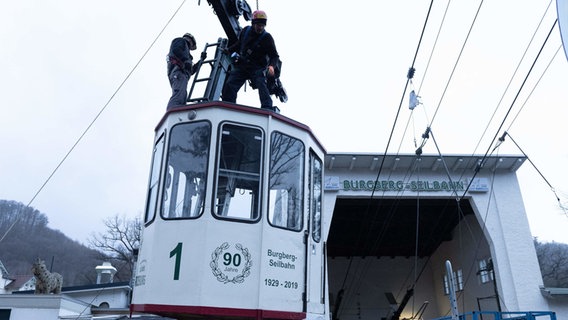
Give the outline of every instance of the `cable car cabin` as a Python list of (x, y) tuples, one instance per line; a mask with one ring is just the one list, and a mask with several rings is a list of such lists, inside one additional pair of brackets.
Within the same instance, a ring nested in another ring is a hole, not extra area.
[(324, 241), (321, 230), (324, 150), (307, 126), (271, 111), (216, 101), (182, 107), (168, 112), (157, 127), (149, 185), (142, 242), (137, 264), (131, 309), (135, 312), (157, 314), (180, 319), (200, 317), (254, 319), (302, 319), (325, 314), (327, 304), (324, 266)]

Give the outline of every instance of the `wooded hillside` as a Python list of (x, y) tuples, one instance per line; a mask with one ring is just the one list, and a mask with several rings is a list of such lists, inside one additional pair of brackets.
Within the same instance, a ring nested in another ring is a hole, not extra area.
[(44, 260), (48, 268), (63, 275), (64, 286), (71, 286), (92, 284), (96, 282), (95, 266), (103, 264), (104, 258), (100, 252), (89, 248), (76, 241), (70, 239), (61, 232), (47, 227), (48, 219), (46, 215), (35, 209), (15, 201), (0, 200), (0, 259), (10, 275), (31, 275), (31, 268), (33, 261), (39, 257)]

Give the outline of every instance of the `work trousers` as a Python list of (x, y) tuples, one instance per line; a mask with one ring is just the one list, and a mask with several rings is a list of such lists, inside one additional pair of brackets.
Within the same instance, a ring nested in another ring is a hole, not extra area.
[(172, 95), (167, 105), (168, 110), (174, 107), (179, 106), (185, 106), (187, 99), (187, 87), (189, 80), (190, 76), (189, 72), (182, 69), (176, 65), (172, 68), (168, 68), (168, 70), (171, 70), (168, 75), (168, 76), (172, 91)]
[(252, 67), (248, 66), (233, 66), (223, 88), (222, 96), (222, 100), (235, 103), (237, 98), (237, 93), (246, 81), (250, 79), (252, 83), (253, 87), (257, 87), (262, 108), (272, 108), (273, 104), (266, 82), (265, 68)]

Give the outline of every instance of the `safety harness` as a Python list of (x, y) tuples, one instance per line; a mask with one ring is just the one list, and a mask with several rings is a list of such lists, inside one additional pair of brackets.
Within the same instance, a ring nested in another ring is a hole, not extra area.
[(243, 58), (249, 61), (249, 57), (253, 50), (260, 42), (267, 33), (264, 29), (262, 33), (261, 33), (255, 41), (245, 50), (247, 43), (246, 39), (247, 40), (250, 33), (251, 28), (252, 27), (248, 26), (243, 29), (244, 33), (243, 38), (241, 42), (240, 51), (241, 58)]

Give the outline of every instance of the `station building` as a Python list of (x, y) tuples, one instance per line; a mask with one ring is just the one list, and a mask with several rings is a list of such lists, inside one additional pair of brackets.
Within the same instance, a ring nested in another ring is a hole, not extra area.
[(458, 312), (487, 311), (555, 311), (559, 319), (568, 318), (568, 297), (565, 290), (544, 288), (540, 269), (516, 174), (526, 157), (513, 155), (484, 157), (477, 155), (453, 155), (441, 157), (436, 155), (385, 155), (342, 153), (328, 153), (325, 159), (324, 212), (333, 212), (333, 217), (324, 230), (329, 230), (327, 246), (331, 311), (336, 319), (389, 319), (395, 311), (401, 313), (401, 318), (431, 319), (443, 314), (450, 315), (450, 282), (447, 276), (448, 262), (454, 275)]

